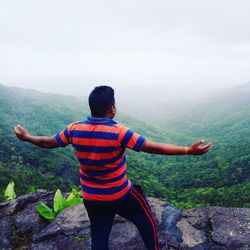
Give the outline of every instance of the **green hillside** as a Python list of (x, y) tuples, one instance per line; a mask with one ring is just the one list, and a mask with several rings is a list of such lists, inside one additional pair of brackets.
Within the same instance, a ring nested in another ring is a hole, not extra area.
[[(36, 91), (18, 88), (6, 87), (0, 84), (0, 112), (1, 116), (0, 129), (0, 151), (1, 155), (0, 164), (0, 185), (1, 191), (8, 183), (12, 178), (16, 184), (17, 194), (22, 194), (26, 192), (31, 184), (41, 188), (69, 190), (74, 185), (79, 185), (79, 164), (75, 157), (71, 147), (54, 149), (53, 150), (43, 149), (27, 143), (20, 142), (13, 133), (13, 129), (16, 124), (20, 124), (26, 127), (32, 133), (39, 135), (51, 135), (56, 133), (73, 121), (86, 119), (89, 114), (87, 102), (79, 98), (41, 93)], [(119, 115), (118, 120), (124, 124), (131, 127), (134, 124), (133, 128), (150, 138), (159, 139), (163, 136), (163, 133), (159, 132), (157, 128), (150, 129), (150, 126), (126, 115)]]
[[(189, 176), (189, 178), (183, 177), (183, 172), (177, 171), (177, 175), (174, 181), (184, 178), (182, 182), (178, 184), (178, 188), (180, 189), (192, 199), (196, 196), (197, 191), (204, 192), (205, 201), (202, 194), (199, 200), (203, 203), (214, 204), (234, 206), (250, 206), (250, 152), (249, 148), (250, 142), (250, 82), (224, 91), (205, 99), (192, 104), (188, 111), (177, 117), (171, 121), (162, 119), (161, 127), (172, 127), (189, 137), (198, 138), (203, 138), (209, 141), (212, 141), (213, 145), (211, 152), (202, 159), (206, 161), (191, 160), (185, 176)], [(160, 117), (164, 117), (164, 112), (162, 112)]]
[(250, 180), (250, 152), (249, 148), (250, 142), (250, 83), (248, 83), (228, 90), (210, 99), (197, 103), (190, 112), (177, 119), (171, 123), (169, 125), (181, 131), (186, 135), (191, 135), (197, 138), (205, 137), (213, 142), (213, 150), (210, 154), (210, 156), (214, 155), (215, 156), (208, 159), (211, 160), (211, 166), (215, 167), (214, 174), (219, 177), (217, 185), (213, 184), (217, 187), (217, 186), (222, 184), (228, 186), (239, 184)]
[[(209, 205), (238, 206), (250, 207), (250, 152), (249, 148), (250, 140), (250, 105), (249, 84), (235, 90), (194, 105), (190, 111), (169, 122), (164, 120), (151, 122), (149, 113), (147, 121), (142, 121), (125, 114), (119, 114), (116, 120), (147, 137), (153, 140), (182, 145), (187, 145), (198, 139), (212, 140), (213, 146), (212, 151), (205, 155), (196, 157), (190, 156), (160, 156), (128, 151), (128, 175), (136, 183), (141, 184), (147, 195), (164, 198), (184, 207), (189, 207)], [(15, 181), (17, 195), (26, 193), (31, 185), (42, 188), (55, 190), (57, 188), (67, 191), (73, 186), (79, 186), (78, 164), (71, 147), (49, 150), (36, 147), (27, 143), (19, 142), (13, 132), (13, 127), (17, 124), (21, 124), (36, 135), (50, 135), (56, 133), (74, 120), (84, 120), (89, 113), (86, 101), (75, 97), (46, 94), (31, 90), (7, 87), (0, 85), (0, 192), (0, 199), (3, 199), (3, 190), (11, 179)], [(164, 117), (164, 111), (158, 114)]]

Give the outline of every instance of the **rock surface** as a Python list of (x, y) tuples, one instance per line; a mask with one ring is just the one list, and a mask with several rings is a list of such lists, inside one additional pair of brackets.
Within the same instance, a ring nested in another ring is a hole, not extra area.
[[(54, 192), (43, 190), (38, 190), (37, 192), (21, 196), (15, 200), (0, 204), (0, 249), (9, 250), (19, 249), (42, 250), (72, 250), (91, 249), (90, 225), (86, 211), (82, 203), (64, 210), (59, 214), (55, 220), (50, 223), (44, 219), (40, 217), (36, 210), (37, 205), (42, 202), (52, 207)], [(220, 249), (250, 249), (250, 209), (242, 208), (233, 208), (211, 207), (192, 209), (183, 211), (171, 204), (152, 198), (148, 198), (150, 204), (155, 217), (158, 233), (161, 243), (161, 249), (193, 249), (191, 250)], [(132, 249), (139, 250), (145, 249), (143, 242), (135, 226), (122, 217), (116, 216), (109, 240), (109, 248), (112, 250), (128, 250)]]

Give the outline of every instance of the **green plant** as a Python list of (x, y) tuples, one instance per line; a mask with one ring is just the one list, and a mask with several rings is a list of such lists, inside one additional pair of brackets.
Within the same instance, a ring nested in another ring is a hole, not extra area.
[(50, 221), (54, 219), (55, 219), (55, 214), (48, 206), (43, 203), (42, 203), (37, 206), (37, 210), (41, 216)]
[(64, 198), (59, 188), (57, 190), (54, 196), (54, 203), (53, 210), (43, 203), (42, 203), (37, 206), (37, 210), (42, 217), (50, 221), (54, 220), (59, 213), (64, 209), (71, 206), (75, 205), (81, 202), (82, 202), (82, 197), (81, 199), (80, 194), (81, 192), (73, 188), (70, 194), (67, 198), (67, 199)]
[(14, 187), (15, 185), (13, 181), (11, 181), (7, 186), (7, 187), (4, 193), (5, 197), (6, 202), (7, 201), (12, 200), (16, 198), (16, 193), (15, 195)]
[(65, 198), (63, 196), (60, 190), (61, 189), (57, 189), (57, 190), (54, 196), (54, 211), (56, 215), (60, 213), (63, 209), (67, 207), (67, 203)]
[(88, 235), (84, 235), (83, 237), (78, 236), (78, 235), (73, 237), (73, 239), (79, 242), (80, 243), (81, 243), (89, 239), (90, 239), (91, 235), (90, 237), (90, 234), (86, 234)]
[(67, 197), (66, 202), (68, 207), (75, 205), (82, 202), (83, 201), (81, 195), (81, 191), (78, 191), (74, 188), (73, 188), (69, 196)]
[(28, 193), (31, 193), (36, 192), (36, 186), (32, 185), (33, 186), (29, 186), (28, 191)]

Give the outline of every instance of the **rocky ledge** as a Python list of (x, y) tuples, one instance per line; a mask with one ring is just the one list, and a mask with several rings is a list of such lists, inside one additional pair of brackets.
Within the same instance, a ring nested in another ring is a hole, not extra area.
[[(42, 250), (71, 250), (90, 249), (90, 229), (88, 217), (83, 203), (66, 209), (61, 212), (54, 221), (50, 223), (39, 216), (36, 210), (37, 205), (41, 202), (43, 202), (52, 208), (53, 196), (53, 192), (42, 190), (38, 190), (37, 192), (21, 196), (15, 200), (0, 204), (0, 249), (19, 249)], [(154, 198), (147, 198), (150, 204), (156, 219), (157, 227), (162, 249), (191, 249), (195, 250), (212, 249), (250, 249), (250, 209), (242, 208), (234, 208), (212, 207), (182, 210), (169, 203), (164, 202)], [(134, 225), (123, 218), (116, 216), (110, 237), (109, 242), (110, 249), (127, 249), (125, 250), (134, 249), (140, 250), (145, 248), (138, 232)]]

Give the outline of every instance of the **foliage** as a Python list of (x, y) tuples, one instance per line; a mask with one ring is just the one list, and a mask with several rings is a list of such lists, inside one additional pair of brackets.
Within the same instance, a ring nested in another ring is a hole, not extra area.
[(63, 209), (67, 207), (66, 199), (63, 197), (61, 192), (58, 188), (54, 196), (54, 208), (55, 214), (56, 214), (60, 213)]
[(51, 220), (55, 219), (55, 214), (52, 210), (52, 209), (47, 206), (46, 204), (42, 203), (37, 206), (37, 210), (41, 216), (45, 218), (46, 219), (51, 221)]
[(69, 207), (82, 202), (83, 201), (81, 197), (81, 191), (77, 191), (77, 190), (73, 188), (70, 194), (67, 198), (66, 201), (67, 207)]
[(6, 189), (4, 195), (5, 193), (5, 200), (7, 201), (12, 200), (16, 198), (16, 193), (15, 195), (14, 187), (15, 185), (13, 181), (11, 181), (8, 185)]
[(67, 199), (64, 198), (61, 192), (58, 188), (54, 196), (54, 203), (53, 210), (46, 205), (47, 204), (42, 203), (37, 206), (37, 210), (42, 217), (50, 221), (55, 219), (58, 214), (64, 209), (68, 207), (73, 206), (82, 202), (82, 198), (80, 196), (80, 192), (73, 188)]
[(31, 193), (36, 192), (36, 187), (33, 185), (31, 185), (28, 189), (28, 193)]

